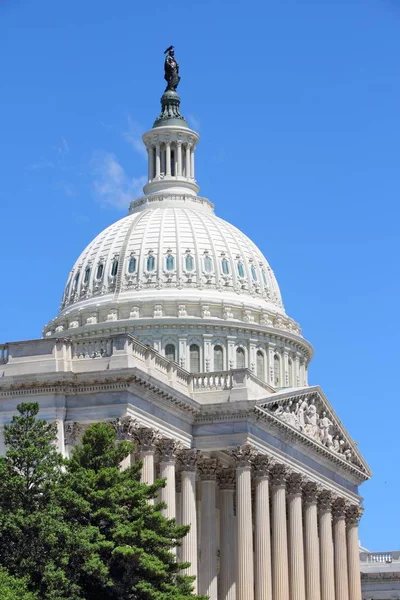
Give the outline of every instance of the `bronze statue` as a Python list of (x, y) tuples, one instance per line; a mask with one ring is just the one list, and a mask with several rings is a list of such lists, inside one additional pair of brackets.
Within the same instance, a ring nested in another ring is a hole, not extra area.
[(167, 85), (165, 91), (175, 91), (180, 81), (179, 70), (179, 66), (175, 58), (174, 51), (174, 46), (171, 46), (163, 52), (167, 55), (165, 59), (164, 67), (165, 73), (164, 78), (167, 82)]

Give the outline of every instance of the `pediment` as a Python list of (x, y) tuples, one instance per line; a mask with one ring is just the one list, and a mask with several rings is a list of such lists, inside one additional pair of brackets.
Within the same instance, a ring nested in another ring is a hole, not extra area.
[(344, 466), (353, 467), (362, 473), (367, 480), (372, 474), (366, 462), (359, 451), (357, 445), (347, 432), (328, 400), (319, 387), (315, 386), (279, 394), (263, 402), (257, 403), (257, 407), (265, 411), (269, 417), (282, 427), (297, 433), (297, 437), (308, 443), (316, 444), (325, 453), (329, 453), (334, 460), (342, 462)]

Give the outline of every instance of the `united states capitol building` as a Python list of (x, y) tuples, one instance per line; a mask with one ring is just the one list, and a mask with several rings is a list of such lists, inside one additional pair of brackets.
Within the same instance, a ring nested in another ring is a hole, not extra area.
[(192, 527), (179, 550), (180, 559), (190, 562), (196, 590), (215, 600), (361, 600), (358, 523), (362, 513), (359, 486), (371, 476), (369, 468), (320, 387), (308, 385), (308, 368), (314, 352), (297, 322), (286, 313), (275, 274), (257, 246), (237, 228), (215, 215), (213, 202), (199, 195), (199, 185), (195, 177), (196, 149), (200, 137), (182, 117), (177, 89), (179, 78), (173, 50), (169, 49), (166, 61), (167, 88), (161, 99), (161, 113), (142, 138), (148, 152), (148, 179), (141, 198), (131, 202), (128, 215), (101, 232), (80, 254), (68, 275), (59, 312), (43, 329), (43, 338), (0, 345), (0, 426), (10, 422), (19, 402), (38, 400), (42, 417), (57, 423), (59, 450), (68, 456), (90, 422), (109, 421), (114, 425), (119, 439), (134, 440), (137, 452), (128, 461), (143, 460), (142, 480), (151, 484), (158, 475), (168, 481), (160, 496), (167, 504), (166, 515)]

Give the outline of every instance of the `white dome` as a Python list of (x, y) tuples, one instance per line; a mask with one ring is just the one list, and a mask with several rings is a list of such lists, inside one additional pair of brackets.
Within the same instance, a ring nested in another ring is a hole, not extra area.
[(66, 286), (63, 300), (62, 311), (78, 303), (82, 308), (107, 303), (150, 301), (199, 299), (204, 301), (244, 303), (250, 308), (284, 314), (279, 288), (274, 275), (266, 259), (252, 241), (235, 227), (214, 215), (211, 205), (206, 199), (197, 198), (197, 203), (188, 198), (184, 207), (169, 204), (164, 207), (159, 199), (150, 206), (143, 206), (137, 213), (138, 201), (134, 205), (133, 212), (104, 230), (84, 250), (73, 267)]

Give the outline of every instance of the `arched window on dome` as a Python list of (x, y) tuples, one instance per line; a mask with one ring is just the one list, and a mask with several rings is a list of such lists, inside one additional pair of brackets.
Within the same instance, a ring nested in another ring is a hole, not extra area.
[(73, 282), (72, 293), (75, 293), (77, 291), (80, 274), (80, 271), (78, 271), (75, 276)]
[(114, 277), (116, 276), (118, 271), (118, 266), (119, 262), (116, 258), (115, 260), (113, 260), (111, 268), (111, 276)]
[(257, 281), (257, 273), (254, 265), (251, 265), (251, 269), (252, 277), (254, 281)]
[(185, 267), (186, 271), (190, 272), (194, 270), (194, 262), (193, 257), (191, 254), (187, 254), (185, 258)]
[(175, 362), (176, 360), (176, 352), (175, 345), (170, 343), (165, 346), (165, 355), (168, 360), (171, 361)]
[(223, 348), (219, 345), (215, 345), (213, 351), (213, 365), (214, 371), (219, 371), (223, 370)]
[(207, 255), (204, 258), (204, 268), (205, 272), (210, 273), (212, 272), (213, 268), (213, 262), (211, 257)]
[(89, 265), (85, 270), (83, 283), (86, 285), (89, 281), (91, 269)]
[(190, 357), (190, 371), (193, 373), (199, 373), (200, 371), (200, 349), (198, 345), (196, 344), (192, 344), (189, 349)]
[(237, 264), (237, 270), (239, 277), (243, 278), (245, 277), (244, 266), (242, 262), (240, 260)]
[(155, 259), (153, 255), (149, 255), (147, 259), (147, 271), (150, 272), (154, 271), (155, 269)]
[(128, 267), (128, 272), (129, 274), (133, 274), (136, 270), (136, 258), (133, 256), (131, 256), (129, 260)]
[(276, 387), (280, 386), (280, 359), (278, 355), (276, 353), (274, 356), (274, 384)]
[(243, 348), (240, 347), (236, 349), (236, 368), (245, 368), (245, 352)]
[(265, 286), (268, 287), (268, 283), (266, 274), (264, 269), (262, 269), (262, 275), (263, 281)]
[(290, 386), (294, 386), (293, 369), (293, 363), (291, 358), (289, 358), (288, 363), (288, 385)]
[(104, 264), (102, 263), (100, 263), (97, 268), (96, 274), (96, 278), (97, 280), (101, 280), (103, 276), (104, 268)]
[(175, 258), (170, 254), (168, 254), (166, 258), (166, 270), (169, 271), (173, 271), (175, 267)]
[(224, 257), (221, 261), (222, 270), (223, 274), (228, 275), (229, 273), (229, 261)]
[(265, 362), (264, 353), (260, 350), (258, 350), (256, 356), (256, 372), (257, 376), (259, 379), (264, 380), (265, 376)]

